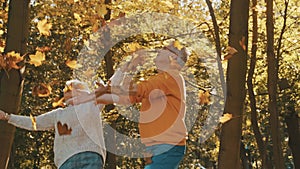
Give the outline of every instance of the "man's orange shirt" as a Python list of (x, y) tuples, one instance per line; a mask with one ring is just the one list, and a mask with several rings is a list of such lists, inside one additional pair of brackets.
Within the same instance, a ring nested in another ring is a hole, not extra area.
[(187, 136), (186, 127), (184, 121), (186, 109), (185, 100), (186, 94), (184, 81), (181, 75), (177, 72), (162, 72), (164, 73), (159, 73), (148, 80), (142, 82), (137, 85), (137, 94), (133, 97), (131, 95), (131, 102), (142, 102), (140, 113), (139, 129), (142, 142), (147, 146), (158, 144), (162, 144), (185, 145)]

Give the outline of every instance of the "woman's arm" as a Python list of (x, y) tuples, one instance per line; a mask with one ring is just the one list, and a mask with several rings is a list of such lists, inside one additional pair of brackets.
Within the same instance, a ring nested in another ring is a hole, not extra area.
[(5, 115), (5, 112), (1, 110), (0, 113), (0, 118), (1, 120), (5, 120), (9, 123), (17, 127), (32, 131), (37, 130), (47, 130), (52, 129), (54, 128), (55, 112), (59, 110), (56, 110), (40, 115), (36, 117), (31, 117), (19, 115), (9, 114), (11, 115)]

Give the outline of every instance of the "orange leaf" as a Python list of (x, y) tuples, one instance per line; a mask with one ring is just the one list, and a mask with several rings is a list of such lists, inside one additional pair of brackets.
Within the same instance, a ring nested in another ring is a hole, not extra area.
[(61, 107), (65, 107), (64, 101), (64, 97), (63, 97), (57, 101), (52, 103), (53, 108), (55, 108), (59, 106)]
[(228, 113), (226, 113), (222, 115), (219, 119), (220, 123), (222, 123), (222, 124), (232, 119), (232, 114)]
[(94, 69), (90, 67), (85, 71), (83, 73), (86, 77), (91, 78), (96, 74)]
[(246, 50), (246, 46), (245, 43), (246, 39), (244, 35), (241, 40), (239, 42), (240, 46), (244, 49), (242, 50)]
[(37, 47), (36, 50), (44, 53), (45, 52), (47, 52), (51, 50), (51, 47), (45, 46), (43, 47)]
[(202, 106), (204, 104), (208, 104), (210, 101), (209, 96), (210, 98), (210, 93), (208, 91), (202, 92), (204, 91), (199, 91), (198, 95), (199, 99), (199, 102)]

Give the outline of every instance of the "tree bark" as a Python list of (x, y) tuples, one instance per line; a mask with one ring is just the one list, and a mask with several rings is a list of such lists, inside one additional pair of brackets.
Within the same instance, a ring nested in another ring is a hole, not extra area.
[(277, 108), (277, 93), (278, 71), (278, 66), (277, 64), (278, 62), (274, 52), (274, 31), (273, 8), (273, 0), (266, 0), (267, 4), (267, 12), (266, 10), (267, 18), (266, 24), (267, 32), (267, 53), (268, 73), (268, 77), (267, 81), (268, 85), (268, 93), (269, 97), (268, 110), (270, 114), (271, 135), (273, 147), (272, 146), (273, 150), (272, 155), (273, 153), (274, 166), (276, 169), (280, 169), (284, 168), (284, 163), (282, 150), (281, 143), (280, 133), (279, 114)]
[(267, 160), (266, 146), (263, 140), (262, 134), (261, 133), (259, 129), (257, 118), (257, 114), (256, 101), (253, 89), (253, 83), (252, 81), (255, 69), (256, 63), (257, 41), (258, 43), (258, 24), (257, 15), (258, 13), (256, 9), (257, 4), (257, 0), (253, 0), (252, 3), (252, 13), (253, 25), (252, 32), (253, 30), (252, 37), (252, 46), (251, 51), (250, 68), (249, 68), (247, 81), (249, 100), (250, 100), (251, 116), (251, 123), (258, 148), (261, 160), (262, 160), (262, 168), (265, 169), (265, 168), (272, 169), (272, 165), (268, 159)]
[[(247, 53), (248, 27), (249, 0), (232, 0), (230, 8), (230, 19), (229, 42), (229, 46), (235, 48), (238, 52), (228, 60), (227, 75), (227, 85), (226, 100), (224, 112), (226, 113), (230, 113), (233, 115), (233, 119), (224, 124), (223, 125), (221, 131), (220, 145), (218, 165), (218, 169), (238, 169), (241, 167), (240, 158), (240, 143), (242, 123), (242, 115), (244, 110), (243, 105), (244, 105), (245, 93), (246, 70), (247, 68)], [(245, 43), (242, 46), (240, 42)]]
[(287, 126), (287, 130), (289, 137), (289, 139), (288, 144), (291, 149), (293, 157), (293, 161), (294, 163), (295, 169), (299, 169), (300, 167), (300, 134), (299, 117), (293, 107), (290, 113), (290, 115), (285, 118)]
[[(221, 59), (221, 45), (219, 33), (219, 28), (215, 15), (212, 5), (211, 1), (210, 0), (206, 0), (206, 3), (209, 9), (210, 15), (213, 23), (214, 31), (214, 38), (215, 42), (216, 50), (218, 56), (218, 60), (222, 60)], [(222, 65), (223, 64), (219, 61), (218, 62), (218, 67), (220, 76), (220, 80), (222, 85), (223, 94), (225, 95), (226, 91), (225, 84), (224, 75)]]
[[(116, 169), (116, 156), (114, 153), (116, 149), (116, 122), (117, 121), (113, 120), (110, 126), (113, 130), (107, 130), (106, 137), (106, 142), (107, 150), (111, 150), (109, 151), (107, 151), (107, 157), (106, 159), (107, 163), (106, 168), (109, 169)], [(112, 76), (114, 72), (113, 67), (112, 52), (113, 51), (109, 50), (104, 59), (105, 59), (107, 78), (108, 79)], [(107, 13), (104, 17), (105, 21), (110, 20), (111, 16), (111, 9), (107, 8)], [(110, 31), (108, 28), (107, 32), (105, 32), (106, 39), (108, 39), (108, 46), (110, 42)], [(105, 108), (107, 112), (108, 112), (113, 109), (114, 109), (114, 105), (110, 104), (112, 105), (107, 105)], [(113, 1), (111, 0), (105, 0), (105, 4), (109, 4)]]
[[(29, 0), (11, 0), (9, 3), (9, 12), (7, 34), (5, 53), (12, 51), (19, 52), (22, 56), (26, 51), (26, 44), (29, 32)], [(18, 114), (19, 112), (22, 93), (23, 85), (23, 80), (22, 73), (18, 70), (12, 69), (7, 73), (5, 73), (4, 70), (1, 70), (0, 75), (0, 109), (1, 109), (9, 113)], [(0, 121), (0, 142), (1, 146), (0, 153), (0, 168), (4, 169), (8, 167), (9, 158), (14, 137), (15, 127), (11, 126), (6, 122)]]

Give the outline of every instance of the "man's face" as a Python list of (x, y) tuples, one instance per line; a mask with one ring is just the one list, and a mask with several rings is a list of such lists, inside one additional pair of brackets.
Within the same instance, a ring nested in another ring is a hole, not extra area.
[(155, 59), (154, 60), (155, 64), (157, 68), (157, 69), (161, 70), (165, 70), (169, 68), (170, 63), (170, 59), (169, 58), (170, 52), (169, 52), (166, 50), (159, 50), (157, 55)]

